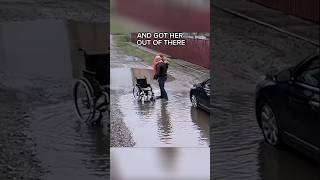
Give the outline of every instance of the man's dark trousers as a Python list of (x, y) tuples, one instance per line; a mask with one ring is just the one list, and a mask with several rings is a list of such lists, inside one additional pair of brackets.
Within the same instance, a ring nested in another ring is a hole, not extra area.
[(158, 81), (161, 93), (161, 98), (168, 99), (167, 93), (166, 92), (164, 88), (165, 83), (167, 79), (167, 76), (162, 76), (164, 77), (158, 77)]

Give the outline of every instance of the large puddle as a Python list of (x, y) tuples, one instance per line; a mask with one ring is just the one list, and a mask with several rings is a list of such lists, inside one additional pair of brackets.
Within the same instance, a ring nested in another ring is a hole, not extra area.
[[(30, 111), (30, 118), (26, 119), (26, 122), (30, 122), (30, 133), (34, 140), (36, 157), (48, 172), (44, 175), (44, 179), (106, 179), (109, 175), (109, 155), (108, 138), (103, 133), (102, 128), (93, 128), (88, 126), (83, 122), (78, 122), (73, 106), (72, 95), (73, 77), (80, 77), (80, 73), (84, 66), (84, 57), (83, 53), (78, 51), (78, 48), (84, 48), (89, 54), (106, 53), (108, 44), (108, 39), (107, 24), (101, 23), (93, 23), (58, 20), (50, 19), (52, 20), (39, 20), (33, 21), (0, 23), (0, 71), (6, 73), (15, 75), (7, 76), (13, 79), (4, 80), (3, 83), (21, 91), (21, 103), (29, 105)], [(28, 173), (28, 164), (23, 165), (24, 173)], [(108, 69), (106, 69), (106, 76), (108, 76)]]
[(113, 94), (118, 97), (118, 107), (122, 113), (124, 122), (132, 134), (136, 147), (209, 147), (209, 114), (191, 107), (189, 96), (190, 84), (188, 86), (180, 84), (176, 79), (179, 78), (189, 78), (191, 77), (177, 77), (169, 76), (165, 86), (169, 97), (168, 101), (159, 99), (154, 102), (147, 102), (143, 103), (136, 100), (133, 95), (132, 92), (135, 82), (135, 78), (145, 77), (155, 92), (156, 96), (160, 94), (159, 88), (157, 83), (153, 78), (152, 69), (120, 67), (122, 68), (111, 68), (111, 88), (122, 93)]
[[(260, 76), (264, 75), (268, 72), (276, 70), (282, 70), (293, 65), (297, 64), (314, 51), (315, 47), (299, 40), (291, 38), (267, 28), (241, 19), (234, 19), (233, 16), (217, 10), (216, 13), (216, 25), (220, 27), (219, 31), (221, 35), (219, 41), (213, 48), (214, 54), (212, 66), (212, 78), (215, 84), (215, 91), (212, 96), (213, 109), (210, 124), (210, 131), (213, 138), (213, 142), (211, 165), (213, 170), (212, 179), (263, 180), (303, 179), (314, 180), (319, 180), (320, 175), (319, 166), (305, 156), (289, 147), (280, 150), (272, 147), (265, 143), (262, 133), (256, 120), (255, 111), (255, 87), (257, 83), (261, 81)], [(235, 25), (230, 27), (230, 22)]]
[(226, 96), (220, 95), (215, 98), (213, 114), (214, 121), (211, 131), (214, 138), (214, 148), (212, 150), (213, 157), (211, 163), (215, 173), (213, 173), (213, 178), (220, 179), (230, 178), (231, 179), (272, 179), (276, 180), (289, 179), (305, 179), (314, 180), (319, 179), (319, 166), (305, 156), (289, 147), (279, 150), (265, 143), (263, 136), (256, 122), (254, 109), (253, 94), (237, 91)]
[(31, 127), (33, 131), (32, 136), (34, 137), (37, 144), (37, 153), (43, 164), (49, 171), (45, 179), (106, 179), (109, 175), (109, 156), (108, 137), (103, 135), (102, 128), (98, 127), (93, 128), (89, 127), (84, 123), (79, 121), (76, 117), (74, 113), (72, 101), (67, 101), (61, 103), (37, 108), (32, 111), (32, 120)]
[(163, 148), (111, 148), (111, 179), (118, 180), (148, 180), (152, 179), (159, 180), (210, 180), (210, 148)]

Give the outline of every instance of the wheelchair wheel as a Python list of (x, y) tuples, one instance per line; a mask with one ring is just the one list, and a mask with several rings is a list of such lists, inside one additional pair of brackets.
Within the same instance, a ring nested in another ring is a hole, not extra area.
[(83, 78), (81, 79), (76, 81), (76, 82), (74, 86), (74, 93), (73, 91), (74, 98), (74, 102), (76, 113), (79, 119), (87, 123), (93, 119), (95, 114), (95, 105), (93, 97), (93, 89), (90, 83), (87, 79)]
[(152, 102), (155, 102), (155, 97), (153, 93), (150, 98), (151, 103)]
[(97, 110), (98, 111), (102, 113), (107, 112), (105, 111), (110, 111), (110, 103), (109, 94), (106, 92), (102, 92), (100, 96), (97, 99), (95, 103), (95, 110), (97, 114)]
[(133, 89), (133, 95), (135, 99), (139, 99), (140, 95), (139, 92), (140, 94), (139, 89), (136, 85)]

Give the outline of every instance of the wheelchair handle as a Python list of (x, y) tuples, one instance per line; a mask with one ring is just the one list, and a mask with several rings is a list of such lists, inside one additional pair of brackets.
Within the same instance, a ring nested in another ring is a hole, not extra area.
[(78, 51), (82, 52), (86, 55), (87, 54), (85, 49), (81, 48), (78, 48)]

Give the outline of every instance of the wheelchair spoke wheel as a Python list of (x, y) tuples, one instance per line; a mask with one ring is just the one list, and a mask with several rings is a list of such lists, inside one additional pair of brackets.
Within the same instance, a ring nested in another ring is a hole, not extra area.
[(94, 118), (95, 110), (95, 104), (94, 104), (92, 88), (89, 82), (85, 79), (81, 79), (77, 81), (74, 86), (74, 102), (76, 113), (79, 119), (82, 121), (88, 122)]
[(133, 89), (133, 95), (135, 99), (139, 99), (140, 93), (139, 95), (140, 92), (138, 87), (136, 85)]

